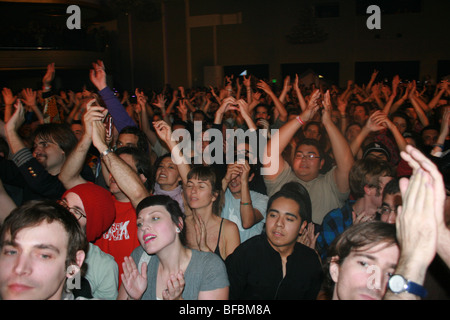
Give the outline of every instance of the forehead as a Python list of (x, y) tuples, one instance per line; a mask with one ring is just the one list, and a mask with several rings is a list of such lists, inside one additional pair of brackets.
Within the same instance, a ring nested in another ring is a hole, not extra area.
[[(24, 228), (18, 231), (15, 236), (14, 243), (15, 245), (23, 248), (36, 247), (51, 247), (56, 248), (59, 252), (63, 253), (67, 251), (68, 243), (68, 234), (61, 223), (54, 221), (49, 223), (45, 221), (37, 225)], [(10, 232), (6, 232), (4, 241), (12, 241)]]
[(311, 145), (307, 145), (303, 144), (297, 147), (296, 152), (300, 152), (305, 153), (303, 154), (310, 153), (319, 154), (319, 150), (315, 146)]
[(156, 214), (156, 213), (170, 215), (166, 208), (162, 205), (154, 205), (145, 208), (140, 211), (138, 215), (138, 218), (142, 218), (149, 215)]
[(255, 111), (258, 113), (267, 113), (268, 111), (266, 107), (262, 106), (258, 106)]
[(392, 194), (385, 194), (385, 196), (383, 198), (383, 203), (385, 203), (391, 206), (391, 207), (395, 207), (401, 204), (402, 204), (402, 199), (401, 194), (399, 191), (398, 193)]
[(65, 196), (63, 200), (66, 200), (69, 206), (77, 206), (83, 208), (84, 208), (83, 203), (83, 202), (80, 196), (74, 192), (68, 192)]
[(375, 263), (379, 263), (388, 264), (395, 268), (398, 261), (400, 252), (399, 247), (395, 244), (390, 244), (386, 242), (380, 242), (374, 245), (372, 244), (355, 250), (353, 249), (349, 255), (346, 260), (355, 259), (359, 257), (364, 256), (371, 260)]
[(138, 139), (138, 138), (135, 134), (129, 133), (123, 133), (119, 135), (118, 139), (122, 142), (132, 142), (136, 143)]
[(295, 200), (283, 197), (282, 197), (275, 199), (272, 203), (269, 209), (269, 211), (271, 210), (275, 210), (279, 212), (280, 213), (287, 213), (300, 217), (300, 207), (298, 203)]

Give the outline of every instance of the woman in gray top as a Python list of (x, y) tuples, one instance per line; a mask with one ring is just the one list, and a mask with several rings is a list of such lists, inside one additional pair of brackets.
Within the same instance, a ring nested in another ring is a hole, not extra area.
[(185, 231), (184, 216), (177, 202), (168, 196), (162, 195), (155, 195), (143, 199), (136, 208), (138, 229), (138, 236), (141, 246), (135, 249), (130, 257), (126, 257), (123, 264), (122, 285), (119, 291), (119, 299), (143, 299), (150, 300), (155, 299), (174, 300), (178, 299), (195, 300), (201, 300), (228, 299), (229, 285), (226, 268), (222, 260), (216, 254), (209, 252), (202, 252), (185, 247)]

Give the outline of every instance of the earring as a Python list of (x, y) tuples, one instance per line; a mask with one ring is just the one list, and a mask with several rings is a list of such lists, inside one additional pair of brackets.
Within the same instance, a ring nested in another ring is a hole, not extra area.
[(177, 233), (180, 233), (181, 232), (180, 228), (177, 227), (176, 230)]

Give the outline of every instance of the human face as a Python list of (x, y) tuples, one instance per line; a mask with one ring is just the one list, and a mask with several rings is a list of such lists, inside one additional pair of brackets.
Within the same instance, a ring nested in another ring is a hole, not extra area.
[(436, 143), (439, 133), (438, 131), (433, 129), (428, 129), (430, 130), (426, 130), (422, 133), (422, 137), (424, 145), (431, 146)]
[(136, 135), (128, 133), (123, 133), (119, 135), (117, 143), (117, 148), (128, 146), (126, 147), (137, 147), (138, 139), (138, 138)]
[(171, 190), (175, 188), (179, 185), (179, 181), (181, 181), (181, 177), (180, 177), (177, 165), (173, 163), (173, 162), (170, 156), (163, 159), (159, 165), (156, 171), (156, 182), (160, 185), (163, 190)]
[(209, 207), (212, 207), (213, 203), (216, 199), (216, 197), (213, 193), (213, 189), (210, 181), (206, 180), (200, 180), (196, 178), (191, 178), (193, 179), (189, 179), (186, 185), (185, 190), (187, 201), (191, 209), (201, 209)]
[(71, 124), (71, 129), (72, 131), (75, 135), (78, 141), (81, 140), (82, 137), (84, 133), (84, 129), (82, 125), (77, 123), (73, 123), (75, 124)]
[(255, 110), (255, 119), (263, 119), (267, 120), (269, 119), (269, 115), (267, 109), (264, 107), (257, 107)]
[(401, 134), (402, 134), (406, 131), (407, 127), (407, 123), (405, 119), (401, 117), (394, 117), (393, 120), (393, 122), (398, 129)]
[[(324, 159), (320, 159), (320, 155), (318, 150), (315, 146), (307, 145), (300, 145), (297, 149), (294, 158), (293, 165), (292, 167), (297, 177), (305, 181), (310, 181), (318, 177), (320, 169), (321, 169), (324, 163)], [(312, 155), (315, 158), (307, 158)], [(301, 159), (302, 155), (307, 157), (302, 158)]]
[(320, 129), (317, 125), (309, 125), (305, 131), (304, 130), (304, 134), (306, 138), (319, 140), (320, 138), (319, 128)]
[(64, 206), (66, 206), (69, 211), (76, 217), (80, 225), (83, 229), (85, 229), (87, 220), (86, 218), (86, 214), (82, 199), (81, 199), (79, 195), (73, 192), (68, 192), (62, 201)]
[(8, 231), (5, 236), (5, 244), (1, 250), (0, 259), (0, 294), (2, 299), (27, 300), (47, 300), (60, 299), (66, 276), (66, 263), (68, 243), (68, 235), (63, 226), (58, 222), (42, 222), (41, 224), (19, 230), (13, 242)]
[(278, 252), (284, 252), (292, 250), (297, 240), (299, 234), (308, 222), (302, 220), (300, 216), (300, 207), (296, 201), (283, 197), (274, 200), (267, 212), (266, 223), (266, 234), (270, 245)]
[(169, 213), (163, 205), (155, 205), (141, 210), (137, 218), (138, 235), (138, 239), (141, 245), (148, 254), (154, 254), (174, 243), (177, 237), (177, 227), (173, 222)]
[(356, 106), (354, 112), (353, 116), (354, 120), (355, 121), (361, 124), (364, 124), (368, 117), (368, 115), (367, 115), (364, 107), (362, 106)]
[(383, 197), (382, 196), (384, 189), (384, 188), (388, 182), (392, 180), (392, 177), (388, 176), (383, 176), (379, 178), (379, 181), (378, 188), (370, 188), (372, 189), (370, 193), (372, 201), (372, 205), (376, 208), (379, 208), (382, 204)]
[(54, 175), (58, 175), (66, 158), (65, 153), (59, 146), (59, 145), (52, 141), (48, 141), (43, 139), (39, 137), (35, 137), (33, 155), (36, 159), (50, 174)]
[(394, 223), (396, 222), (397, 212), (397, 210), (398, 206), (402, 204), (402, 200), (401, 195), (400, 193), (396, 193), (394, 194), (387, 194), (384, 196), (382, 205), (380, 209), (381, 213), (381, 221), (393, 224)]
[(355, 140), (355, 139), (359, 134), (361, 131), (362, 130), (360, 126), (356, 125), (352, 125), (350, 126), (349, 126), (346, 132), (346, 137), (347, 141), (351, 142)]
[(330, 274), (335, 284), (333, 295), (333, 300), (381, 300), (385, 293), (388, 280), (390, 276), (394, 273), (399, 257), (399, 249), (397, 245), (393, 245), (387, 246), (386, 243), (379, 243), (371, 247), (366, 247), (362, 248), (357, 251), (353, 250), (345, 259), (340, 266), (338, 263), (338, 257), (333, 257), (330, 266)]

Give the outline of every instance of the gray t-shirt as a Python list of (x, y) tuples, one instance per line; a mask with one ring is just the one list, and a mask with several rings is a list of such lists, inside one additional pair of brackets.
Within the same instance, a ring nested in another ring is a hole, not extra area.
[(306, 182), (297, 177), (289, 164), (285, 161), (283, 170), (275, 180), (264, 179), (269, 197), (281, 189), (282, 186), (287, 183), (293, 181), (301, 183), (307, 190), (310, 196), (312, 207), (312, 219), (314, 223), (321, 224), (325, 215), (333, 209), (342, 207), (345, 201), (349, 197), (349, 192), (341, 193), (338, 188), (335, 181), (334, 176), (335, 166), (325, 174), (321, 174), (312, 181)]
[[(192, 257), (184, 274), (185, 280), (185, 287), (182, 296), (184, 300), (197, 300), (200, 291), (210, 291), (229, 286), (228, 276), (225, 265), (218, 255), (211, 252), (203, 252), (192, 249)], [(144, 300), (157, 300), (156, 289), (157, 272), (159, 265), (159, 260), (156, 255), (152, 255), (148, 264), (147, 277), (148, 275), (148, 286), (141, 299)], [(148, 259), (150, 257), (143, 249), (140, 245), (132, 252), (131, 256), (137, 265), (143, 256)]]

